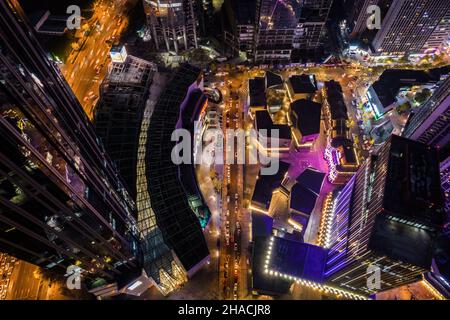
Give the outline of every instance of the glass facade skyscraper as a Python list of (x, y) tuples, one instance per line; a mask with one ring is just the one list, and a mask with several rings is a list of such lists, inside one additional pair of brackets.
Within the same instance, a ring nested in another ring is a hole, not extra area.
[[(325, 269), (326, 282), (342, 288), (367, 295), (399, 286), (417, 280), (424, 271), (431, 269), (432, 247), (437, 233), (444, 223), (443, 201), (440, 185), (438, 154), (437, 150), (426, 145), (396, 136), (392, 136), (383, 146), (363, 164), (357, 173), (334, 199), (334, 219), (330, 240), (330, 249)], [(379, 267), (381, 275), (379, 287), (368, 287), (368, 279), (371, 274), (367, 271), (370, 266)]]
[(447, 0), (394, 0), (391, 4), (386, 14), (382, 19), (381, 29), (377, 33), (372, 42), (374, 52), (379, 55), (396, 55), (422, 53), (428, 50), (435, 49), (441, 44), (448, 39), (449, 34), (448, 25), (450, 25), (448, 18), (450, 11)]
[(139, 128), (141, 124), (144, 110), (149, 93), (149, 89), (154, 75), (157, 70), (156, 64), (147, 61), (127, 54), (125, 61), (120, 61), (112, 62), (109, 66), (108, 73), (101, 85), (100, 90), (100, 98), (95, 108), (94, 117), (94, 124), (95, 130), (106, 150), (108, 154), (115, 163), (122, 177), (131, 196), (136, 200), (136, 170)]
[(135, 204), (125, 189), (120, 177), (97, 139), (92, 126), (79, 103), (57, 68), (47, 57), (34, 35), (34, 31), (16, 1), (1, 0), (0, 5), (0, 230), (0, 250), (47, 269), (57, 269), (64, 274), (67, 266), (76, 265), (84, 270), (83, 274), (112, 281), (135, 270), (139, 271), (141, 262), (135, 217)]
[(448, 78), (440, 83), (438, 87), (431, 97), (421, 106), (417, 112), (411, 115), (403, 133), (404, 137), (441, 148), (444, 148), (450, 141), (450, 75)]

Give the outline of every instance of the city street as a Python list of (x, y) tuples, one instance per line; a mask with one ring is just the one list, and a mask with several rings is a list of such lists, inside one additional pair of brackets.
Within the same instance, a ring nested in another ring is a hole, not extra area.
[(0, 300), (65, 300), (71, 298), (65, 295), (64, 296), (62, 289), (63, 283), (46, 278), (42, 273), (42, 269), (37, 266), (31, 264), (14, 258), (6, 254), (0, 253)]
[[(249, 292), (248, 254), (250, 238), (250, 213), (248, 209), (249, 201), (254, 188), (255, 178), (259, 169), (258, 165), (245, 165), (245, 176), (243, 166), (234, 164), (230, 165), (225, 164), (223, 171), (222, 212), (220, 219), (220, 249), (219, 278), (219, 295), (225, 299), (233, 299), (252, 298)], [(225, 106), (223, 116), (223, 130), (242, 128), (249, 129), (252, 123), (244, 121), (247, 110), (248, 78), (264, 75), (264, 69), (242, 67), (238, 70), (223, 66), (212, 76), (208, 77), (208, 87), (217, 88), (223, 93)], [(304, 73), (309, 74), (315, 74), (321, 88), (324, 81), (335, 80), (340, 82), (343, 88), (351, 121), (353, 134), (360, 136), (360, 131), (357, 125), (357, 117), (356, 108), (352, 105), (353, 93), (357, 83), (374, 81), (373, 75), (362, 75), (360, 69), (349, 67), (320, 67), (318, 68), (296, 68), (286, 69), (279, 72), (286, 79), (291, 75)], [(311, 166), (326, 173), (328, 169), (323, 157), (326, 141), (325, 135), (321, 134), (314, 151), (306, 153), (291, 152), (284, 160), (292, 164), (290, 171), (291, 176), (298, 176), (306, 167)], [(305, 236), (305, 241), (312, 244), (316, 243), (321, 216), (322, 203), (325, 195), (335, 187), (326, 181), (318, 199), (316, 208), (312, 214)], [(316, 291), (294, 285), (294, 296), (309, 299), (321, 299)], [(275, 199), (274, 206), (278, 211), (286, 209), (288, 199)], [(291, 297), (282, 297), (283, 300)], [(225, 154), (227, 149), (225, 144)], [(237, 142), (235, 138), (235, 147)]]
[[(133, 309), (115, 305), (126, 300), (165, 300), (150, 302), (171, 319), (237, 318), (280, 318), (280, 312), (305, 314), (305, 305), (332, 300), (450, 300), (450, 0), (201, 0), (0, 0), (0, 137), (0, 301), (3, 306), (15, 300), (97, 300), (95, 311), (105, 317), (103, 307), (122, 319)], [(12, 316), (28, 310), (12, 305)], [(56, 305), (38, 313), (54, 314)], [(285, 300), (307, 300), (288, 304)]]
[(80, 102), (89, 118), (92, 119), (94, 107), (99, 96), (99, 87), (103, 79), (107, 73), (109, 61), (109, 52), (114, 42), (118, 40), (122, 32), (125, 28), (128, 22), (127, 17), (123, 13), (127, 1), (120, 1), (100, 0), (95, 6), (95, 11), (93, 16), (88, 22), (90, 30), (89, 34), (84, 36), (83, 44), (79, 51), (72, 51), (65, 64), (61, 65), (61, 70), (66, 79)]
[[(223, 184), (222, 203), (223, 202), (220, 249), (220, 293), (223, 299), (232, 299), (236, 300), (247, 296), (247, 251), (248, 247), (243, 240), (243, 233), (242, 229), (244, 221), (243, 216), (242, 202), (243, 190), (243, 166), (237, 163), (237, 153), (232, 155), (234, 161), (229, 161), (228, 157), (230, 156), (228, 152), (230, 145), (234, 144), (234, 150), (238, 150), (237, 138), (233, 138), (233, 142), (226, 139), (225, 144), (225, 163), (230, 162), (234, 164), (225, 164)], [(243, 111), (242, 106), (237, 99), (234, 99), (230, 96), (226, 102), (226, 106), (223, 117), (225, 130), (229, 128), (235, 130), (243, 127)]]

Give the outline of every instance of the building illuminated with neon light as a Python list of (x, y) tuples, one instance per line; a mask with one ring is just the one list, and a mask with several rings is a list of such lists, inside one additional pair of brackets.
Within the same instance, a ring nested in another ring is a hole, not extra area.
[(327, 161), (329, 169), (328, 178), (329, 182), (336, 184), (344, 184), (352, 178), (359, 168), (360, 162), (354, 146), (352, 141), (347, 139), (339, 140), (340, 139), (335, 139), (326, 147), (324, 157)]
[(444, 194), (445, 200), (445, 211), (447, 215), (447, 229), (449, 226), (450, 218), (450, 157), (449, 155), (441, 164), (441, 168), (440, 166), (441, 174), (441, 183)]
[(325, 127), (327, 135), (327, 146), (324, 154), (324, 158), (327, 162), (329, 168), (328, 181), (334, 184), (346, 184), (356, 172), (360, 165), (359, 156), (351, 138), (347, 110), (340, 82), (332, 81), (325, 82), (325, 87), (323, 91), (324, 100), (323, 101), (323, 110), (325, 121)]
[[(338, 194), (333, 203), (333, 222), (329, 238), (330, 249), (325, 268), (325, 276), (327, 282), (348, 290), (368, 295), (416, 281), (431, 268), (432, 252), (433, 243), (444, 222), (443, 199), (440, 187), (439, 167), (437, 150), (422, 144), (396, 136), (392, 136), (385, 144), (361, 166), (357, 173)], [(371, 264), (381, 269), (380, 287), (368, 287), (368, 276), (367, 269)]]

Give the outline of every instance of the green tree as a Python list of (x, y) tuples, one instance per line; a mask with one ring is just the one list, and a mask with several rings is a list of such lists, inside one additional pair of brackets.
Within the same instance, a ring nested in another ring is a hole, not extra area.
[(416, 93), (414, 99), (417, 103), (422, 104), (430, 97), (432, 93), (430, 89), (426, 88), (425, 88), (420, 92)]

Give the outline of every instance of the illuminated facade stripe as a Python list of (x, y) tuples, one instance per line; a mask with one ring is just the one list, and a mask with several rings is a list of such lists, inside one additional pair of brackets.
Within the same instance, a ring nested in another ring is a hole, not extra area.
[(326, 294), (332, 294), (339, 297), (356, 300), (369, 300), (369, 298), (365, 296), (361, 295), (345, 290), (335, 287), (318, 283), (308, 280), (304, 279), (294, 276), (278, 272), (270, 269), (270, 265), (272, 253), (274, 239), (276, 238), (273, 236), (270, 238), (263, 269), (265, 274), (272, 277), (276, 277), (287, 280), (291, 280), (300, 285), (308, 287)]

